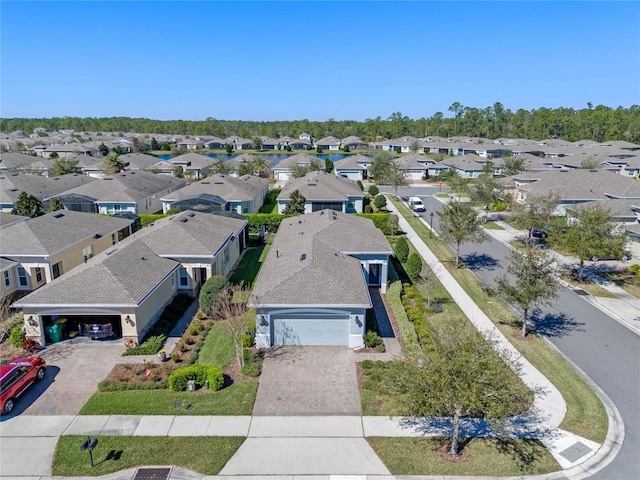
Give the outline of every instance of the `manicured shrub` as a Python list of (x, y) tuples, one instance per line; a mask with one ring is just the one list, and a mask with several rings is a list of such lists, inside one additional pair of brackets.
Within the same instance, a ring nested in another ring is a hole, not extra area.
[[(380, 229), (384, 235), (394, 235), (396, 232), (396, 226), (398, 223), (396, 214), (382, 213), (368, 213), (366, 212), (362, 214), (354, 214), (358, 216), (371, 219), (376, 227)], [(366, 211), (366, 205), (365, 208)]]
[(430, 307), (434, 314), (435, 313), (441, 313), (443, 312), (443, 308), (441, 304), (436, 302), (432, 302), (434, 303), (431, 303)]
[(357, 180), (357, 182), (356, 182), (359, 187), (361, 191), (364, 191), (364, 187), (361, 180)]
[(178, 369), (171, 374), (169, 378), (169, 388), (173, 391), (186, 391), (188, 380), (194, 380), (196, 388), (203, 387), (208, 380), (210, 390), (216, 391), (222, 389), (224, 382), (223, 375), (220, 369), (214, 365), (199, 364), (197, 365), (192, 365)]
[(26, 337), (26, 334), (23, 329), (23, 325), (20, 324), (13, 327), (10, 333), (10, 339), (11, 345), (15, 348), (21, 348), (23, 345), (23, 341)]
[(199, 296), (200, 309), (206, 314), (212, 314), (212, 309), (215, 304), (218, 294), (229, 286), (229, 282), (226, 277), (219, 275), (214, 275), (207, 280), (202, 287)]
[(403, 263), (407, 260), (409, 253), (409, 249), (407, 241), (405, 237), (400, 237), (397, 241), (394, 248), (394, 252), (396, 257), (399, 261)]
[(374, 197), (379, 194), (379, 188), (375, 185), (370, 185), (368, 189), (368, 193), (372, 196)]
[(252, 234), (259, 234), (263, 225), (269, 233), (276, 233), (282, 220), (293, 215), (275, 214), (262, 214), (258, 213), (256, 214), (245, 214), (248, 221), (249, 232)]
[(400, 332), (406, 353), (409, 358), (417, 358), (421, 351), (416, 332), (413, 325), (409, 320), (405, 309), (401, 301), (402, 283), (399, 281), (391, 283), (387, 291), (387, 300), (397, 322), (399, 327)]
[(377, 209), (381, 209), (385, 207), (387, 203), (386, 199), (384, 195), (379, 194), (375, 196), (374, 200), (374, 204)]
[(374, 331), (369, 330), (365, 335), (364, 338), (365, 347), (369, 348), (373, 348), (380, 349), (381, 346), (384, 350), (384, 344), (382, 338)]
[(128, 349), (124, 351), (123, 356), (139, 355), (155, 355), (162, 347), (166, 339), (166, 335), (158, 335), (150, 337), (141, 344)]
[(373, 208), (370, 204), (366, 204), (364, 208), (364, 213), (367, 214), (373, 214)]
[(412, 252), (409, 256), (405, 264), (405, 271), (412, 281), (416, 281), (419, 279), (420, 273), (422, 269), (422, 259), (416, 252)]
[(370, 370), (372, 369), (374, 365), (372, 360), (368, 359), (367, 360), (363, 360), (361, 363), (361, 368), (364, 370)]

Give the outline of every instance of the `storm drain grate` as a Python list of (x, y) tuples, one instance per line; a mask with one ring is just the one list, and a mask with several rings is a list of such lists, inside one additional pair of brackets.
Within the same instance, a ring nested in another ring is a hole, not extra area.
[(133, 480), (167, 480), (170, 474), (171, 468), (139, 468)]
[(576, 442), (575, 444), (559, 453), (562, 456), (571, 462), (575, 462), (586, 455), (591, 452), (591, 448), (580, 442)]
[(580, 289), (574, 289), (573, 292), (580, 296), (587, 296), (590, 294), (584, 290)]

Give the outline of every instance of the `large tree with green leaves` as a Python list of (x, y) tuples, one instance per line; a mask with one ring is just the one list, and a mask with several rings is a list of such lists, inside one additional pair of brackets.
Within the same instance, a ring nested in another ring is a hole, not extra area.
[(526, 171), (525, 162), (523, 158), (509, 154), (502, 157), (502, 173), (507, 176), (518, 174)]
[(68, 174), (78, 174), (82, 173), (82, 169), (78, 165), (78, 160), (67, 159), (63, 158), (59, 158), (54, 161), (49, 171), (49, 176), (53, 177)]
[(455, 267), (459, 268), (460, 245), (465, 242), (482, 243), (486, 238), (476, 211), (470, 203), (455, 201), (450, 201), (438, 212), (440, 227), (440, 235), (445, 242), (450, 243), (455, 243), (456, 247), (456, 254)]
[(289, 196), (289, 200), (285, 206), (282, 214), (304, 214), (305, 210), (305, 205), (306, 199), (298, 190), (294, 190)]
[(65, 207), (63, 203), (56, 197), (51, 197), (48, 202), (47, 213), (54, 212), (54, 211), (63, 210)]
[(254, 157), (252, 162), (253, 170), (258, 173), (259, 177), (269, 177), (270, 164), (267, 158), (263, 155), (258, 154)]
[(528, 236), (531, 237), (531, 232), (533, 228), (541, 228), (552, 224), (554, 219), (554, 214), (560, 199), (560, 194), (556, 192), (547, 192), (546, 194), (534, 195), (531, 194), (527, 195), (523, 202), (517, 202), (512, 205), (510, 216), (510, 220), (516, 227), (528, 229)]
[(560, 286), (556, 273), (556, 263), (555, 259), (541, 250), (531, 247), (526, 247), (523, 252), (512, 250), (507, 258), (506, 273), (496, 279), (496, 287), (497, 295), (507, 303), (518, 306), (523, 312), (521, 338), (525, 338), (527, 334), (528, 313), (535, 307), (541, 305), (549, 305), (557, 297)]
[(626, 230), (613, 220), (611, 211), (598, 203), (586, 206), (578, 207), (568, 210), (566, 221), (561, 227), (553, 229), (551, 237), (554, 243), (561, 246), (561, 248), (579, 259), (579, 278), (583, 279), (584, 265), (585, 261), (603, 258), (619, 258), (623, 256), (628, 238)]
[(493, 203), (500, 201), (504, 199), (504, 188), (490, 173), (483, 172), (470, 187), (470, 197), (472, 201), (479, 202), (487, 211), (489, 206)]
[(25, 192), (21, 192), (12, 210), (11, 214), (26, 216), (32, 218), (43, 215), (43, 202), (36, 197)]
[[(382, 383), (384, 390), (400, 395), (401, 400), (412, 414), (418, 416), (443, 416), (452, 417), (451, 436), (449, 455), (453, 457), (459, 456), (460, 420), (464, 417), (483, 417), (499, 425), (510, 416), (521, 412), (531, 400), (532, 394), (517, 376), (520, 366), (506, 351), (498, 349), (496, 353), (494, 339), (485, 338), (472, 328), (462, 328), (446, 321), (443, 326), (435, 327), (431, 343), (424, 347), (421, 358), (413, 359), (407, 362), (395, 362), (391, 365), (389, 374), (384, 376)], [(511, 368), (506, 367), (506, 361)]]

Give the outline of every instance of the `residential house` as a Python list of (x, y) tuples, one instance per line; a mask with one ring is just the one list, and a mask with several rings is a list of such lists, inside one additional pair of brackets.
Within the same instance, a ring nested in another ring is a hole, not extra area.
[(25, 175), (14, 173), (12, 174), (0, 174), (0, 210), (6, 213), (10, 213), (14, 207), (17, 200), (22, 192), (32, 195), (43, 202), (45, 211), (47, 209), (49, 198), (63, 192), (78, 186), (87, 185), (97, 180), (96, 179), (82, 174), (70, 174), (49, 178), (37, 175)]
[(411, 154), (413, 155), (401, 156), (394, 160), (396, 165), (400, 171), (404, 173), (406, 179), (410, 181), (415, 181), (430, 177), (430, 171), (429, 173), (430, 166), (435, 164), (435, 161), (421, 154)]
[(340, 160), (334, 161), (334, 166), (335, 174), (353, 180), (364, 180), (368, 178), (368, 169), (372, 162), (372, 158), (359, 154), (355, 155), (350, 155)]
[(232, 136), (228, 137), (224, 140), (225, 144), (231, 145), (235, 150), (248, 150), (252, 149), (253, 145), (253, 140), (245, 139), (235, 135)]
[(471, 179), (476, 178), (483, 173), (483, 164), (485, 163), (480, 161), (480, 157), (468, 154), (467, 155), (463, 155), (445, 159), (440, 163), (450, 169), (455, 171), (463, 178)]
[(340, 139), (332, 136), (328, 136), (321, 139), (315, 142), (315, 146), (320, 148), (324, 150), (333, 151), (338, 151), (341, 147), (341, 143)]
[(181, 148), (189, 150), (196, 150), (205, 148), (205, 144), (202, 140), (195, 138), (189, 138), (191, 139), (187, 139), (183, 140), (176, 145), (180, 148)]
[(557, 194), (561, 197), (555, 213), (564, 216), (566, 207), (593, 201), (602, 201), (608, 199), (640, 200), (640, 182), (606, 170), (566, 169), (561, 170), (530, 172), (503, 178), (499, 180), (516, 201), (520, 203), (524, 202), (528, 195), (545, 196)]
[(380, 287), (382, 292), (386, 291), (388, 263), (392, 251), (384, 236), (371, 220), (330, 210), (321, 210), (310, 214), (284, 219), (281, 224), (257, 279), (248, 304), (256, 308), (256, 343), (259, 348), (277, 345), (336, 345), (354, 348), (363, 346), (363, 336), (366, 331), (366, 311), (372, 307), (369, 287)]
[(81, 331), (85, 323), (110, 323), (116, 335), (136, 343), (140, 341), (158, 319), (165, 306), (169, 304), (178, 291), (179, 262), (156, 254), (140, 240), (115, 246), (76, 268), (16, 301), (11, 307), (22, 309), (25, 321), (26, 335), (44, 346), (47, 342), (46, 331), (56, 323), (62, 323), (68, 332)]
[(228, 275), (245, 247), (247, 239), (247, 220), (194, 212), (185, 212), (178, 215), (162, 219), (139, 231), (122, 242), (16, 302), (14, 306), (23, 309), (28, 336), (36, 339), (44, 345), (46, 328), (62, 318), (70, 331), (85, 323), (112, 323), (117, 335), (136, 342), (142, 339), (174, 296), (180, 292), (196, 296), (201, 285), (212, 275)]
[(186, 182), (184, 179), (142, 171), (126, 171), (120, 173), (95, 179), (90, 183), (66, 190), (62, 193), (56, 195), (68, 210), (96, 213), (113, 214), (128, 212), (138, 214), (157, 213), (163, 210), (161, 198), (185, 186)]
[(40, 175), (48, 177), (49, 171), (55, 160), (18, 153), (2, 153), (0, 157), (0, 171), (4, 173), (18, 173)]
[(209, 149), (224, 149), (225, 147), (225, 141), (222, 139), (215, 137), (205, 142), (204, 143), (204, 148)]
[(167, 173), (167, 171), (171, 172), (172, 168), (171, 163), (161, 160), (154, 156), (142, 153), (131, 153), (122, 155), (119, 157), (125, 164), (125, 170), (140, 170), (158, 173)]
[(222, 211), (233, 211), (240, 214), (247, 213), (257, 213), (262, 206), (268, 192), (269, 181), (252, 175), (245, 175), (239, 178), (230, 175), (220, 174), (216, 174), (189, 185), (161, 198), (164, 213), (171, 209), (203, 211), (207, 212)]
[(281, 191), (276, 200), (278, 205), (278, 213), (283, 213), (292, 192), (297, 191), (305, 197), (305, 214), (326, 209), (347, 213), (363, 213), (363, 206), (364, 194), (355, 181), (339, 176), (328, 174), (322, 171), (308, 173), (303, 177), (290, 180)]
[(184, 176), (196, 179), (202, 178), (208, 175), (214, 162), (213, 158), (205, 155), (194, 153), (187, 153), (173, 158), (168, 162), (174, 167), (178, 167), (182, 168)]
[(313, 162), (320, 162), (320, 158), (304, 153), (291, 155), (281, 160), (275, 165), (273, 167), (273, 174), (275, 181), (289, 181), (291, 174), (291, 168), (293, 165), (308, 166)]
[(369, 146), (367, 143), (362, 141), (359, 137), (355, 136), (349, 136), (341, 140), (341, 144), (342, 148), (348, 147), (350, 151), (363, 150), (368, 150)]
[(72, 143), (70, 144), (38, 145), (27, 149), (27, 152), (31, 152), (39, 157), (46, 158), (50, 158), (52, 154), (56, 153), (58, 157), (65, 157), (78, 154), (87, 155), (91, 155), (92, 153), (91, 149), (79, 143)]
[(37, 217), (7, 224), (3, 223), (1, 228), (2, 240), (0, 247), (0, 255), (3, 259), (2, 271), (3, 281), (0, 292), (0, 299), (14, 293), (34, 290), (78, 266), (127, 237), (134, 231), (134, 222), (130, 219), (96, 215), (64, 210), (60, 210)]
[(188, 211), (156, 221), (152, 226), (143, 229), (134, 235), (134, 239), (141, 241), (159, 256), (176, 260), (181, 264), (178, 276), (178, 291), (194, 296), (198, 294), (200, 288), (209, 277), (216, 275), (228, 276), (234, 266), (240, 258), (248, 243), (248, 220), (243, 217), (234, 217), (191, 211)]

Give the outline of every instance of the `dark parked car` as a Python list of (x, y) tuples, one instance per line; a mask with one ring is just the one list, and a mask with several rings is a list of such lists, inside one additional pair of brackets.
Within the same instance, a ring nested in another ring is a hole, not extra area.
[(533, 228), (531, 232), (531, 236), (535, 238), (539, 238), (544, 239), (548, 237), (548, 235), (546, 231), (542, 229), (537, 228)]
[(83, 326), (84, 335), (90, 337), (95, 340), (96, 339), (100, 339), (111, 338), (115, 336), (115, 334), (112, 323), (85, 323)]
[(39, 357), (21, 357), (11, 360), (10, 362), (0, 365), (0, 404), (2, 409), (2, 413), (7, 414), (13, 410), (15, 401), (30, 385), (43, 379), (44, 378), (46, 365), (45, 361)]

